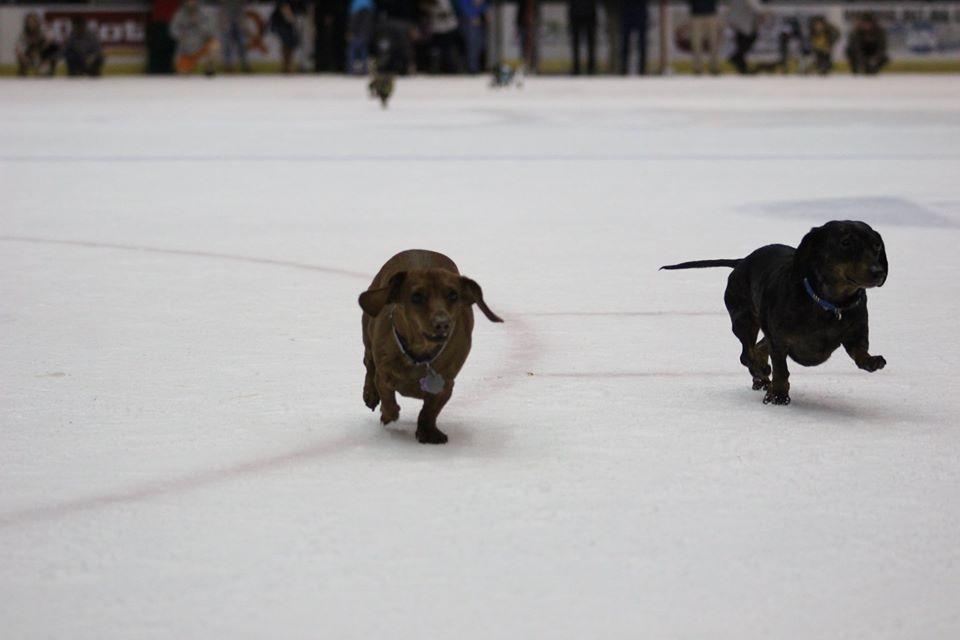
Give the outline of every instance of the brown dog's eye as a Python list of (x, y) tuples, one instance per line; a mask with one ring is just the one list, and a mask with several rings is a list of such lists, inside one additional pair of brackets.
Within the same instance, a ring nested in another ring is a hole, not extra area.
[(447, 299), (451, 302), (455, 302), (459, 299), (459, 295), (458, 292), (451, 290), (447, 295)]
[(421, 292), (412, 293), (411, 300), (412, 303), (418, 305), (425, 303), (425, 297)]

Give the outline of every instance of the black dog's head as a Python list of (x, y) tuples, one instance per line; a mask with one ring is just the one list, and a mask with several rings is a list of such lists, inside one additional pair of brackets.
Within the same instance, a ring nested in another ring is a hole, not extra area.
[(884, 244), (880, 235), (865, 223), (857, 221), (831, 221), (820, 227), (813, 228), (801, 241), (794, 258), (794, 270), (803, 277), (814, 275), (824, 284), (840, 290), (852, 290), (883, 286), (888, 274), (888, 264)]

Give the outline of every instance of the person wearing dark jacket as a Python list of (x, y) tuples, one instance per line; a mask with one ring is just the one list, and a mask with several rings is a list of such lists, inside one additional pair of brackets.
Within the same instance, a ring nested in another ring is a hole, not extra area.
[(703, 71), (703, 43), (706, 38), (710, 58), (709, 67), (710, 73), (715, 75), (719, 74), (719, 24), (717, 14), (717, 0), (689, 0), (691, 12), (691, 41), (694, 59), (693, 65), (694, 73), (700, 75)]
[(839, 30), (827, 21), (824, 16), (814, 16), (810, 22), (810, 48), (815, 60), (816, 71), (821, 75), (828, 75), (833, 70), (833, 48), (839, 37)]
[(628, 66), (631, 36), (635, 31), (637, 35), (638, 61), (638, 72), (641, 76), (646, 74), (648, 18), (648, 0), (621, 0), (620, 11), (621, 28), (620, 49), (620, 70), (623, 75), (629, 75)]
[(866, 13), (858, 18), (849, 37), (846, 51), (852, 73), (857, 74), (877, 74), (889, 61), (887, 50), (887, 36), (885, 31), (872, 13)]
[(578, 76), (581, 72), (580, 50), (582, 41), (585, 40), (587, 48), (587, 72), (592, 75), (596, 73), (596, 47), (597, 21), (596, 0), (568, 0), (568, 19), (572, 45), (573, 67), (573, 74)]
[(35, 73), (50, 76), (54, 76), (60, 47), (49, 37), (43, 27), (37, 13), (31, 12), (24, 17), (23, 30), (17, 41), (15, 49), (18, 68), (18, 75), (25, 76), (31, 71)]
[(72, 28), (64, 46), (64, 54), (69, 76), (101, 76), (104, 59), (100, 41), (95, 32), (88, 28), (86, 18), (76, 14), (71, 20)]

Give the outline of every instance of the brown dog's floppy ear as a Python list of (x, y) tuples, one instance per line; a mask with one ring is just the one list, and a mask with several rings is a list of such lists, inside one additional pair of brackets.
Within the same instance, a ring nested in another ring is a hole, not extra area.
[(462, 292), (462, 299), (468, 304), (476, 304), (488, 319), (492, 322), (503, 323), (502, 319), (490, 310), (484, 301), (481, 287), (474, 280), (461, 276), (460, 280)]
[(404, 270), (391, 276), (386, 287), (365, 291), (359, 297), (359, 303), (364, 312), (375, 318), (386, 305), (399, 299), (399, 295), (407, 274)]

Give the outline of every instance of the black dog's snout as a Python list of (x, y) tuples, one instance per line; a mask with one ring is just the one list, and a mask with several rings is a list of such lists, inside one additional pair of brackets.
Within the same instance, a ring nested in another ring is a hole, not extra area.
[(885, 281), (887, 274), (886, 269), (881, 265), (877, 264), (870, 267), (869, 272), (872, 278), (877, 282), (881, 284)]

